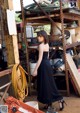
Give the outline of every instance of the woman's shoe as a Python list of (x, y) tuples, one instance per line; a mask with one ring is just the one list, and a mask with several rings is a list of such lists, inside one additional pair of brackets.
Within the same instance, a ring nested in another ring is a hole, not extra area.
[(61, 100), (59, 101), (60, 105), (60, 110), (61, 112), (64, 108), (64, 104), (67, 105), (65, 101), (63, 100)]

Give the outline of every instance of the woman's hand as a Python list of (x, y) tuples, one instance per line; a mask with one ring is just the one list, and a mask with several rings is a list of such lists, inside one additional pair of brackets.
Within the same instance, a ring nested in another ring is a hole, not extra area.
[(34, 77), (37, 76), (37, 70), (34, 70), (33, 74), (32, 74)]

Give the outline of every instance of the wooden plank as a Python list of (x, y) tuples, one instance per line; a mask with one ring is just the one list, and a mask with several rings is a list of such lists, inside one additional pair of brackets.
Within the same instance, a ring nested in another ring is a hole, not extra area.
[(47, 22), (45, 23), (31, 23), (32, 26), (38, 26), (47, 25), (51, 23), (49, 22), (50, 23)]
[(10, 69), (6, 69), (8, 70), (2, 71), (0, 73), (0, 77), (10, 74), (11, 74), (12, 70)]
[(6, 88), (4, 93), (0, 101), (0, 105), (3, 100), (5, 101), (4, 98), (11, 84), (11, 82)]
[[(19, 58), (18, 43), (17, 36), (18, 35), (12, 35), (13, 46), (14, 54), (15, 63), (19, 64), (20, 63)], [(10, 10), (13, 10), (13, 0), (8, 0), (8, 5)]]
[(12, 83), (10, 82), (0, 87), (0, 90), (10, 85)]
[(17, 36), (15, 35), (12, 36), (13, 42), (14, 54), (15, 63), (19, 64), (20, 63), (19, 59), (19, 55), (18, 46)]
[(66, 13), (68, 14), (64, 13), (64, 19), (73, 20), (80, 20), (80, 15), (78, 15), (71, 13)]
[(71, 55), (70, 54), (66, 54), (67, 61), (69, 69), (70, 75), (72, 79), (73, 80), (79, 95), (80, 95), (80, 75), (76, 66), (73, 60)]
[(80, 10), (80, 0), (77, 0), (77, 5)]
[(8, 0), (8, 5), (10, 10), (13, 10), (13, 0)]
[(65, 73), (57, 73), (52, 76), (58, 77), (56, 76), (61, 77), (63, 77), (61, 76), (65, 77)]
[(6, 44), (7, 54), (8, 66), (12, 65), (13, 63), (14, 65), (15, 60), (14, 62), (14, 57), (13, 44), (12, 36), (6, 35), (5, 36), (5, 42)]
[(9, 66), (13, 64), (14, 64), (14, 57), (13, 44), (12, 36), (9, 35), (7, 26), (7, 22), (6, 9), (8, 9), (8, 0), (6, 1), (4, 1), (4, 6), (5, 10), (4, 11), (3, 9), (4, 13), (3, 17), (5, 17), (5, 21), (3, 18), (4, 26), (3, 25), (4, 29), (4, 39), (6, 47), (7, 57), (7, 65)]
[(69, 77), (72, 84), (75, 92), (76, 94), (77, 96), (78, 94), (78, 92), (73, 80), (70, 75), (69, 73)]
[(35, 23), (33, 22), (38, 23), (42, 23), (47, 24), (45, 23), (50, 24), (51, 22), (47, 19), (48, 20), (44, 19), (40, 20), (36, 19), (37, 20), (29, 20), (25, 22), (28, 23)]
[(74, 42), (76, 43), (66, 45), (66, 49), (72, 48), (80, 45), (80, 42)]
[[(48, 17), (46, 15), (44, 16), (39, 16), (35, 17), (27, 18), (27, 21), (40, 19), (44, 19)], [(60, 16), (60, 14), (59, 14), (53, 14), (48, 16), (51, 16), (49, 17)]]
[(68, 72), (67, 68), (66, 55), (66, 48), (65, 44), (66, 46), (66, 41), (64, 33), (64, 17), (62, 5), (63, 5), (62, 2), (62, 0), (60, 0), (60, 13), (61, 17), (60, 15), (61, 23), (62, 33), (61, 31), (62, 36), (63, 48), (63, 55), (65, 66), (65, 73), (66, 77), (65, 75), (66, 83), (67, 93), (68, 97), (70, 95), (69, 82)]

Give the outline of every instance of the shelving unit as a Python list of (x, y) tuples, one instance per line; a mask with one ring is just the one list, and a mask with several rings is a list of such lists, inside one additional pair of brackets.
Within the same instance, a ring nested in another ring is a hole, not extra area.
[[(62, 39), (63, 45), (64, 56), (65, 64), (65, 69), (67, 70), (65, 70), (66, 86), (66, 91), (68, 96), (70, 95), (69, 84), (68, 68), (66, 57), (66, 50), (70, 48), (74, 48), (75, 46), (79, 46), (80, 44), (80, 42), (76, 42), (72, 44), (66, 45), (66, 40), (64, 36), (64, 22), (69, 22), (74, 21), (74, 20), (79, 22), (80, 18), (80, 10), (75, 9), (73, 8), (69, 8), (63, 9), (62, 6), (62, 0), (60, 0), (60, 9), (56, 10), (54, 10), (51, 12), (46, 14), (46, 12), (40, 8), (41, 7), (37, 4), (36, 4), (35, 0), (33, 0), (35, 3), (39, 8), (40, 9), (38, 15), (37, 13), (33, 11), (33, 13), (27, 13), (25, 8), (24, 12), (25, 10), (25, 14), (22, 10), (22, 15), (24, 15), (25, 19), (26, 20), (22, 19), (24, 20), (25, 25), (24, 26), (28, 24), (26, 23), (31, 23), (33, 24), (34, 22), (38, 24), (37, 25), (49, 24), (53, 24), (56, 25), (56, 23), (54, 22), (58, 21), (56, 22), (61, 22), (62, 27), (63, 28), (59, 30), (61, 31), (63, 40)], [(28, 47), (28, 44), (27, 46), (27, 51), (28, 53), (28, 49), (35, 49), (35, 47)], [(29, 58), (29, 57), (27, 54), (27, 66), (29, 66), (29, 60), (28, 62)], [(78, 1), (78, 4), (80, 4), (80, 1)], [(30, 78), (29, 80), (29, 85), (30, 83)], [(29, 74), (29, 70), (28, 68), (28, 72)], [(26, 34), (25, 37), (26, 39)], [(62, 76), (64, 76), (63, 74)], [(31, 88), (31, 85), (30, 86)]]

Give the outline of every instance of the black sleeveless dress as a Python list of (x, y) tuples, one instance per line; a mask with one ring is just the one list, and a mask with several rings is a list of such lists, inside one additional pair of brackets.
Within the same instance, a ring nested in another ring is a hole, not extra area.
[(48, 52), (44, 52), (43, 54), (43, 58), (41, 63), (38, 69), (37, 82), (38, 98), (37, 96), (38, 101), (44, 104), (49, 104), (53, 102), (58, 101), (64, 98), (59, 94), (59, 93), (54, 80), (53, 73), (54, 75), (53, 71), (52, 66), (51, 68), (50, 62), (48, 58)]

